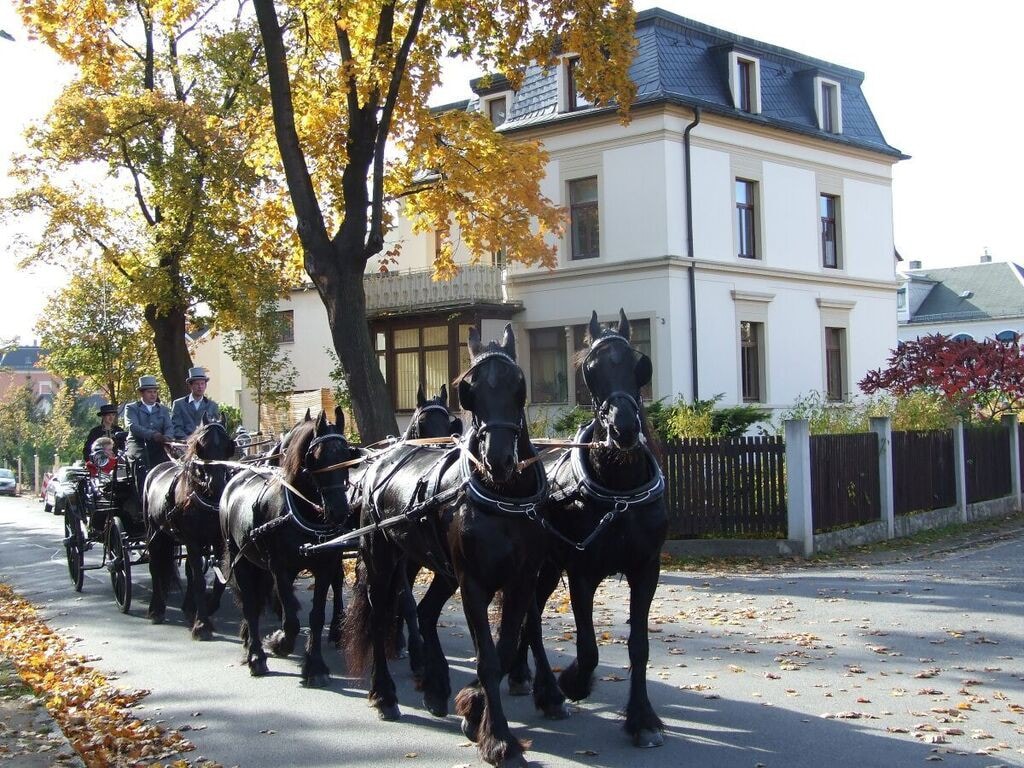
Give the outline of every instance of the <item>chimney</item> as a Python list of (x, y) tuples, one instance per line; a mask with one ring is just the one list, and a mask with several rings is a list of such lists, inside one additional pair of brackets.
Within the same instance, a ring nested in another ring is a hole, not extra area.
[(980, 263), (984, 264), (992, 262), (992, 257), (987, 247), (985, 247), (983, 253), (980, 258)]
[(922, 262), (919, 260), (912, 260), (908, 262), (908, 270), (918, 270), (922, 268)]

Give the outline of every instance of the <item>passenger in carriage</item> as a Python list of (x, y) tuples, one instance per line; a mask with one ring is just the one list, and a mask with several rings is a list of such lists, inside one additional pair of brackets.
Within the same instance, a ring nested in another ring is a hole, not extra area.
[(115, 449), (123, 449), (126, 435), (117, 422), (118, 411), (117, 404), (103, 404), (97, 413), (101, 423), (91, 429), (84, 443), (82, 454), (84, 463), (91, 459), (92, 448), (96, 440), (101, 437), (111, 438), (114, 442)]
[(107, 437), (99, 437), (93, 442), (91, 454), (85, 465), (91, 476), (96, 477), (101, 474), (109, 475), (115, 471), (117, 466), (117, 457), (115, 451), (115, 442), (113, 438)]
[(163, 447), (170, 439), (173, 430), (170, 409), (158, 402), (158, 383), (153, 375), (140, 376), (138, 390), (141, 399), (126, 406), (125, 415), (128, 434), (126, 449), (127, 455), (133, 463), (137, 490), (141, 494), (148, 470), (169, 459)]
[(212, 422), (220, 418), (219, 408), (216, 402), (204, 395), (209, 379), (203, 367), (194, 367), (189, 369), (188, 376), (186, 383), (190, 389), (190, 395), (173, 400), (171, 409), (172, 431), (173, 440), (184, 441), (202, 424), (204, 415)]

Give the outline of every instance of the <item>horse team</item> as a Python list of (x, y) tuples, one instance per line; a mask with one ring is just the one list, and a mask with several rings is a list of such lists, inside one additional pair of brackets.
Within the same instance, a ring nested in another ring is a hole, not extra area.
[[(320, 649), (329, 590), (335, 594), (329, 639), (342, 642), (351, 674), (370, 673), (369, 699), (383, 721), (401, 716), (387, 660), (402, 632), (397, 616), (408, 624), (410, 662), (427, 711), (440, 718), (448, 714), (451, 695), (448, 665), (436, 629), (445, 602), (459, 589), (476, 656), (476, 677), (454, 697), (464, 735), (476, 743), (482, 760), (497, 766), (526, 766), (523, 745), (512, 733), (501, 705), (500, 681), (508, 675), (511, 694), (530, 694), (545, 718), (567, 718), (566, 698), (579, 701), (590, 694), (599, 652), (593, 624), (594, 593), (604, 577), (623, 573), (630, 588), (628, 649), (631, 671), (624, 729), (637, 747), (661, 746), (664, 727), (647, 697), (648, 614), (659, 578), (660, 553), (667, 527), (664, 482), (639, 393), (652, 377), (651, 361), (630, 344), (630, 323), (621, 309), (617, 328), (603, 328), (593, 312), (579, 366), (593, 400), (593, 420), (570, 442), (546, 446), (528, 435), (525, 376), (518, 364), (513, 329), (507, 325), (502, 340), (483, 344), (474, 328), (469, 335), (470, 366), (456, 381), (459, 403), (472, 418), (468, 430), (448, 412), (446, 388), (430, 402), (422, 396), (405, 436), (384, 450), (360, 449), (348, 444), (340, 408), (334, 424), (307, 416), (258, 464), (233, 463), (234, 444), (220, 423), (204, 424), (190, 439), (184, 459), (151, 473), (144, 493), (153, 588), (150, 618), (163, 622), (168, 583), (175, 577), (174, 544), (185, 546), (187, 582), (183, 609), (196, 639), (208, 639), (225, 580), (241, 604), (244, 658), (252, 676), (267, 674), (267, 651), (282, 656), (292, 653), (299, 631), (299, 603), (292, 587), (300, 571), (313, 573), (313, 593), (301, 677), (304, 685), (325, 686), (330, 674)], [(555, 678), (542, 642), (541, 613), (564, 572), (576, 624), (576, 659)], [(342, 554), (346, 546), (358, 547), (354, 593), (341, 627)], [(211, 594), (206, 595), (202, 553), (212, 551), (220, 564)], [(280, 615), (282, 628), (261, 639), (259, 619), (268, 605)], [(425, 567), (433, 577), (418, 606), (412, 599), (411, 581)], [(497, 638), (492, 635), (488, 610), (500, 593)]]

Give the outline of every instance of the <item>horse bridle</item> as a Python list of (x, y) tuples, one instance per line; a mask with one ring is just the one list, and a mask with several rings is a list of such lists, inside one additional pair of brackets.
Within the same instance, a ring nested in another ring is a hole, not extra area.
[(614, 400), (623, 399), (633, 407), (637, 422), (638, 434), (643, 434), (641, 415), (641, 409), (638, 396), (624, 390), (616, 390), (612, 392), (599, 403), (594, 393), (594, 389), (587, 378), (587, 365), (599, 347), (611, 342), (619, 342), (626, 345), (628, 350), (636, 355), (642, 354), (635, 350), (627, 339), (621, 335), (612, 331), (607, 331), (592, 342), (590, 348), (581, 365), (581, 371), (584, 382), (592, 396), (595, 418), (599, 420), (605, 428), (607, 433), (607, 447), (611, 447), (611, 429), (608, 418)]
[[(187, 469), (191, 480), (199, 491), (207, 495), (212, 495), (211, 488), (213, 480), (212, 475), (202, 467), (211, 466), (217, 466), (218, 462), (200, 458), (194, 456), (187, 461), (188, 466)], [(220, 429), (227, 438), (229, 442), (233, 442), (224, 425), (218, 421), (206, 422), (205, 427), (216, 427)], [(198, 467), (198, 471), (194, 471)]]
[(432, 411), (442, 411), (445, 415), (450, 417), (450, 412), (448, 408), (438, 403), (429, 403), (425, 405), (418, 407), (412, 416), (409, 428), (406, 435), (406, 439), (414, 439), (419, 437), (419, 419), (426, 413)]
[[(520, 438), (524, 428), (523, 420), (525, 415), (521, 415), (518, 422), (504, 421), (492, 421), (484, 424), (474, 412), (472, 418), (472, 428), (478, 439), (486, 435), (486, 433), (495, 429), (507, 429), (512, 431), (514, 439), (513, 444), (513, 459), (515, 463), (519, 463), (518, 453)], [(456, 380), (456, 384), (460, 381), (465, 379), (481, 365), (492, 358), (501, 360), (519, 371), (518, 363), (509, 355), (504, 352), (495, 350), (483, 353), (476, 358), (468, 369)]]
[(347, 449), (348, 443), (344, 436), (336, 433), (330, 433), (314, 438), (307, 447), (302, 462), (302, 470), (307, 473), (313, 475), (313, 482), (321, 496), (321, 501), (324, 502), (324, 492), (338, 488), (348, 489), (349, 485), (348, 472), (345, 473), (345, 479), (340, 483), (335, 483), (328, 485), (322, 485), (317, 481), (316, 476), (320, 470), (310, 469), (308, 465), (314, 449), (327, 442), (333, 440), (341, 440)]

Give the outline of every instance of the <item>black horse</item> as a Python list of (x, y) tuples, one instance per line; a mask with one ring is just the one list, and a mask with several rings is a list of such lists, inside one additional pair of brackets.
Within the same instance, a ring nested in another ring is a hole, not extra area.
[[(409, 441), (462, 436), (463, 426), (461, 419), (450, 412), (446, 385), (442, 385), (434, 398), (426, 399), (421, 385), (417, 391), (417, 407), (401, 440), (408, 446)], [(408, 561), (406, 569), (406, 583), (398, 600), (399, 617), (395, 630), (394, 642), (395, 656), (404, 657), (407, 648), (411, 668), (418, 680), (422, 681), (423, 669), (423, 643), (419, 631), (417, 607), (411, 591), (421, 567)], [(408, 629), (408, 643), (406, 643), (403, 623)]]
[[(473, 416), (470, 432), (452, 450), (393, 450), (388, 462), (375, 462), (364, 481), (375, 490), (364, 498), (362, 525), (378, 526), (362, 538), (356, 586), (345, 624), (350, 673), (362, 673), (372, 661), (369, 699), (383, 720), (399, 718), (395, 685), (387, 666), (386, 645), (393, 622), (395, 598), (406, 582), (402, 559), (435, 571), (435, 578), (419, 608), (420, 627), (425, 646), (424, 703), (433, 715), (446, 716), (450, 691), (447, 663), (437, 637), (437, 619), (445, 600), (458, 588), (476, 652), (477, 677), (456, 696), (456, 707), (466, 736), (477, 743), (482, 759), (497, 766), (525, 766), (523, 745), (511, 734), (500, 700), (500, 681), (511, 664), (524, 618), (534, 598), (538, 570), (543, 557), (546, 537), (534, 514), (547, 492), (547, 481), (541, 463), (528, 461), (535, 453), (527, 432), (525, 414), (526, 379), (515, 360), (515, 341), (511, 326), (506, 326), (503, 342), (482, 346), (475, 328), (469, 334), (470, 367), (459, 379), (459, 400)], [(503, 595), (497, 645), (492, 639), (487, 610), (499, 590)]]
[[(653, 443), (639, 391), (652, 377), (652, 362), (629, 344), (630, 325), (622, 309), (617, 330), (602, 329), (594, 312), (589, 325), (589, 346), (581, 363), (583, 377), (593, 397), (594, 420), (577, 435), (574, 442), (591, 445), (551, 454), (543, 459), (551, 481), (551, 492), (543, 512), (552, 536), (550, 559), (543, 565), (538, 582), (538, 607), (541, 611), (564, 570), (567, 574), (576, 628), (577, 657), (559, 676), (557, 684), (572, 701), (589, 697), (599, 656), (592, 618), (595, 589), (605, 577), (624, 573), (630, 589), (628, 650), (631, 670), (625, 729), (637, 747), (662, 746), (664, 728), (648, 698), (646, 676), (649, 651), (648, 620), (650, 607), (659, 579), (661, 550), (667, 530), (667, 512), (663, 496), (664, 480), (658, 461), (649, 446)], [(533, 687), (534, 697), (550, 697), (557, 688), (541, 646), (538, 614), (531, 613), (526, 631), (538, 668)], [(520, 694), (529, 689), (530, 672), (523, 643), (510, 676), (510, 686)]]
[(239, 597), (243, 613), (242, 635), (245, 660), (253, 677), (267, 674), (266, 654), (259, 633), (259, 616), (275, 589), (283, 612), (283, 628), (266, 638), (268, 648), (279, 657), (292, 653), (299, 630), (298, 603), (292, 583), (302, 569), (313, 573), (314, 583), (309, 630), (301, 672), (303, 684), (310, 686), (326, 685), (330, 672), (320, 652), (327, 591), (341, 567), (341, 551), (329, 550), (306, 556), (300, 551), (301, 545), (317, 543), (342, 533), (351, 522), (347, 494), (350, 463), (359, 459), (344, 437), (344, 419), (340, 414), (336, 425), (331, 425), (322, 412), (315, 421), (308, 417), (293, 429), (288, 437), (279, 468), (253, 467), (239, 471), (229, 482), (220, 502), (220, 522), (226, 545), (222, 570)]
[(223, 542), (219, 523), (218, 504), (230, 473), (229, 467), (225, 465), (234, 455), (235, 444), (220, 420), (209, 421), (204, 414), (202, 424), (188, 439), (181, 461), (160, 463), (147, 476), (143, 498), (143, 512), (147, 522), (149, 566), (152, 580), (152, 596), (148, 613), (153, 623), (160, 624), (165, 620), (166, 598), (170, 586), (178, 581), (176, 546), (185, 546), (187, 583), (182, 610), (188, 622), (194, 639), (207, 640), (212, 638), (213, 627), (210, 616), (219, 606), (224, 586), (217, 578), (207, 599), (204, 560), (208, 554), (219, 560), (223, 553)]

